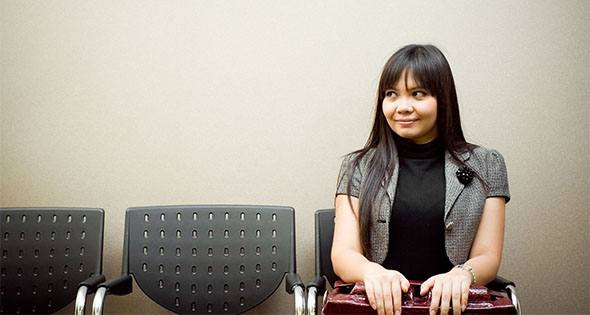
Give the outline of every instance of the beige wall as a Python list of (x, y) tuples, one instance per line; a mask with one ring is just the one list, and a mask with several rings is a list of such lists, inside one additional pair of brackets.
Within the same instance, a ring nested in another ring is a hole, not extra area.
[[(369, 132), (379, 70), (392, 52), (408, 42), (433, 43), (442, 49), (451, 63), (458, 88), (465, 132), (470, 141), (500, 150), (505, 155), (513, 198), (507, 209), (506, 239), (501, 274), (517, 282), (525, 313), (589, 313), (589, 170), (590, 2), (582, 1), (327, 1), (23, 1), (0, 1), (1, 45), (1, 99), (0, 206), (78, 206), (101, 207), (106, 211), (104, 273), (111, 279), (119, 274), (125, 208), (143, 205), (223, 203), (291, 205), (297, 210), (298, 271), (306, 282), (313, 276), (313, 214), (315, 209), (331, 207), (341, 155), (362, 146)], [(108, 298), (107, 313), (165, 313), (137, 290), (132, 296)], [(294, 302), (281, 287), (274, 296), (251, 313), (287, 313)]]

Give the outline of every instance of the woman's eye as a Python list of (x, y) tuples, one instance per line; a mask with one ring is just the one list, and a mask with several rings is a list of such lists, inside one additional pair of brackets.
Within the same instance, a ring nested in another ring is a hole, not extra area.
[(413, 94), (415, 97), (424, 97), (428, 95), (428, 93), (424, 91), (414, 91)]
[(394, 97), (398, 95), (393, 91), (386, 91), (385, 94), (386, 97)]

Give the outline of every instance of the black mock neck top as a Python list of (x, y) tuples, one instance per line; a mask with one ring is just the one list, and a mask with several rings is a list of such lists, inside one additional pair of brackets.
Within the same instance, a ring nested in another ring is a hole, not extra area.
[(399, 271), (409, 280), (416, 280), (423, 281), (436, 274), (444, 273), (450, 270), (453, 266), (446, 254), (445, 247), (444, 220), (445, 191), (446, 187), (444, 169), (445, 146), (442, 140), (438, 138), (426, 144), (416, 144), (394, 134), (399, 160), (399, 176), (389, 224), (389, 249), (383, 264), (385, 268)]

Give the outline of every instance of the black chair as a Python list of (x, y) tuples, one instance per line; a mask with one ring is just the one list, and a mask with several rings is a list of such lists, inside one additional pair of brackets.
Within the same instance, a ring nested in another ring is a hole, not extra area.
[[(335, 209), (325, 209), (321, 210), (317, 210), (315, 214), (315, 276), (312, 282), (307, 285), (307, 311), (308, 315), (315, 315), (318, 311), (318, 296), (325, 296), (326, 290), (326, 279), (333, 288), (335, 283), (339, 278), (335, 274), (333, 268), (330, 255), (333, 240)], [(516, 294), (515, 284), (512, 282), (501, 277), (497, 276), (497, 278), (486, 286), (491, 290), (506, 293), (511, 300), (520, 315), (520, 304)]]
[(0, 314), (27, 314), (36, 313), (40, 314), (53, 313), (61, 309), (76, 298), (76, 314), (83, 314), (85, 305), (86, 294), (93, 292), (97, 284), (103, 281), (102, 264), (104, 210), (95, 208), (0, 208), (0, 227), (2, 238), (0, 245), (1, 259)]
[(295, 314), (303, 314), (305, 309), (304, 286), (296, 272), (294, 208), (287, 207), (218, 205), (188, 206), (135, 207), (127, 209), (125, 228), (122, 274), (120, 278), (101, 284), (97, 291), (93, 305), (94, 314), (102, 314), (105, 294), (124, 295), (132, 292), (132, 274), (137, 284), (148, 297), (170, 311), (182, 314), (233, 314), (245, 312), (266, 300), (278, 287), (286, 274), (286, 292), (295, 295)]

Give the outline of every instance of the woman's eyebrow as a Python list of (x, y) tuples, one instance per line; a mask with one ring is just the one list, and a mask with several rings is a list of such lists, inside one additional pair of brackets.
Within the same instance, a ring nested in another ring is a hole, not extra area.
[(407, 89), (410, 90), (415, 90), (419, 89), (424, 90), (428, 90), (427, 88), (420, 85), (416, 85), (412, 86), (408, 86)]

